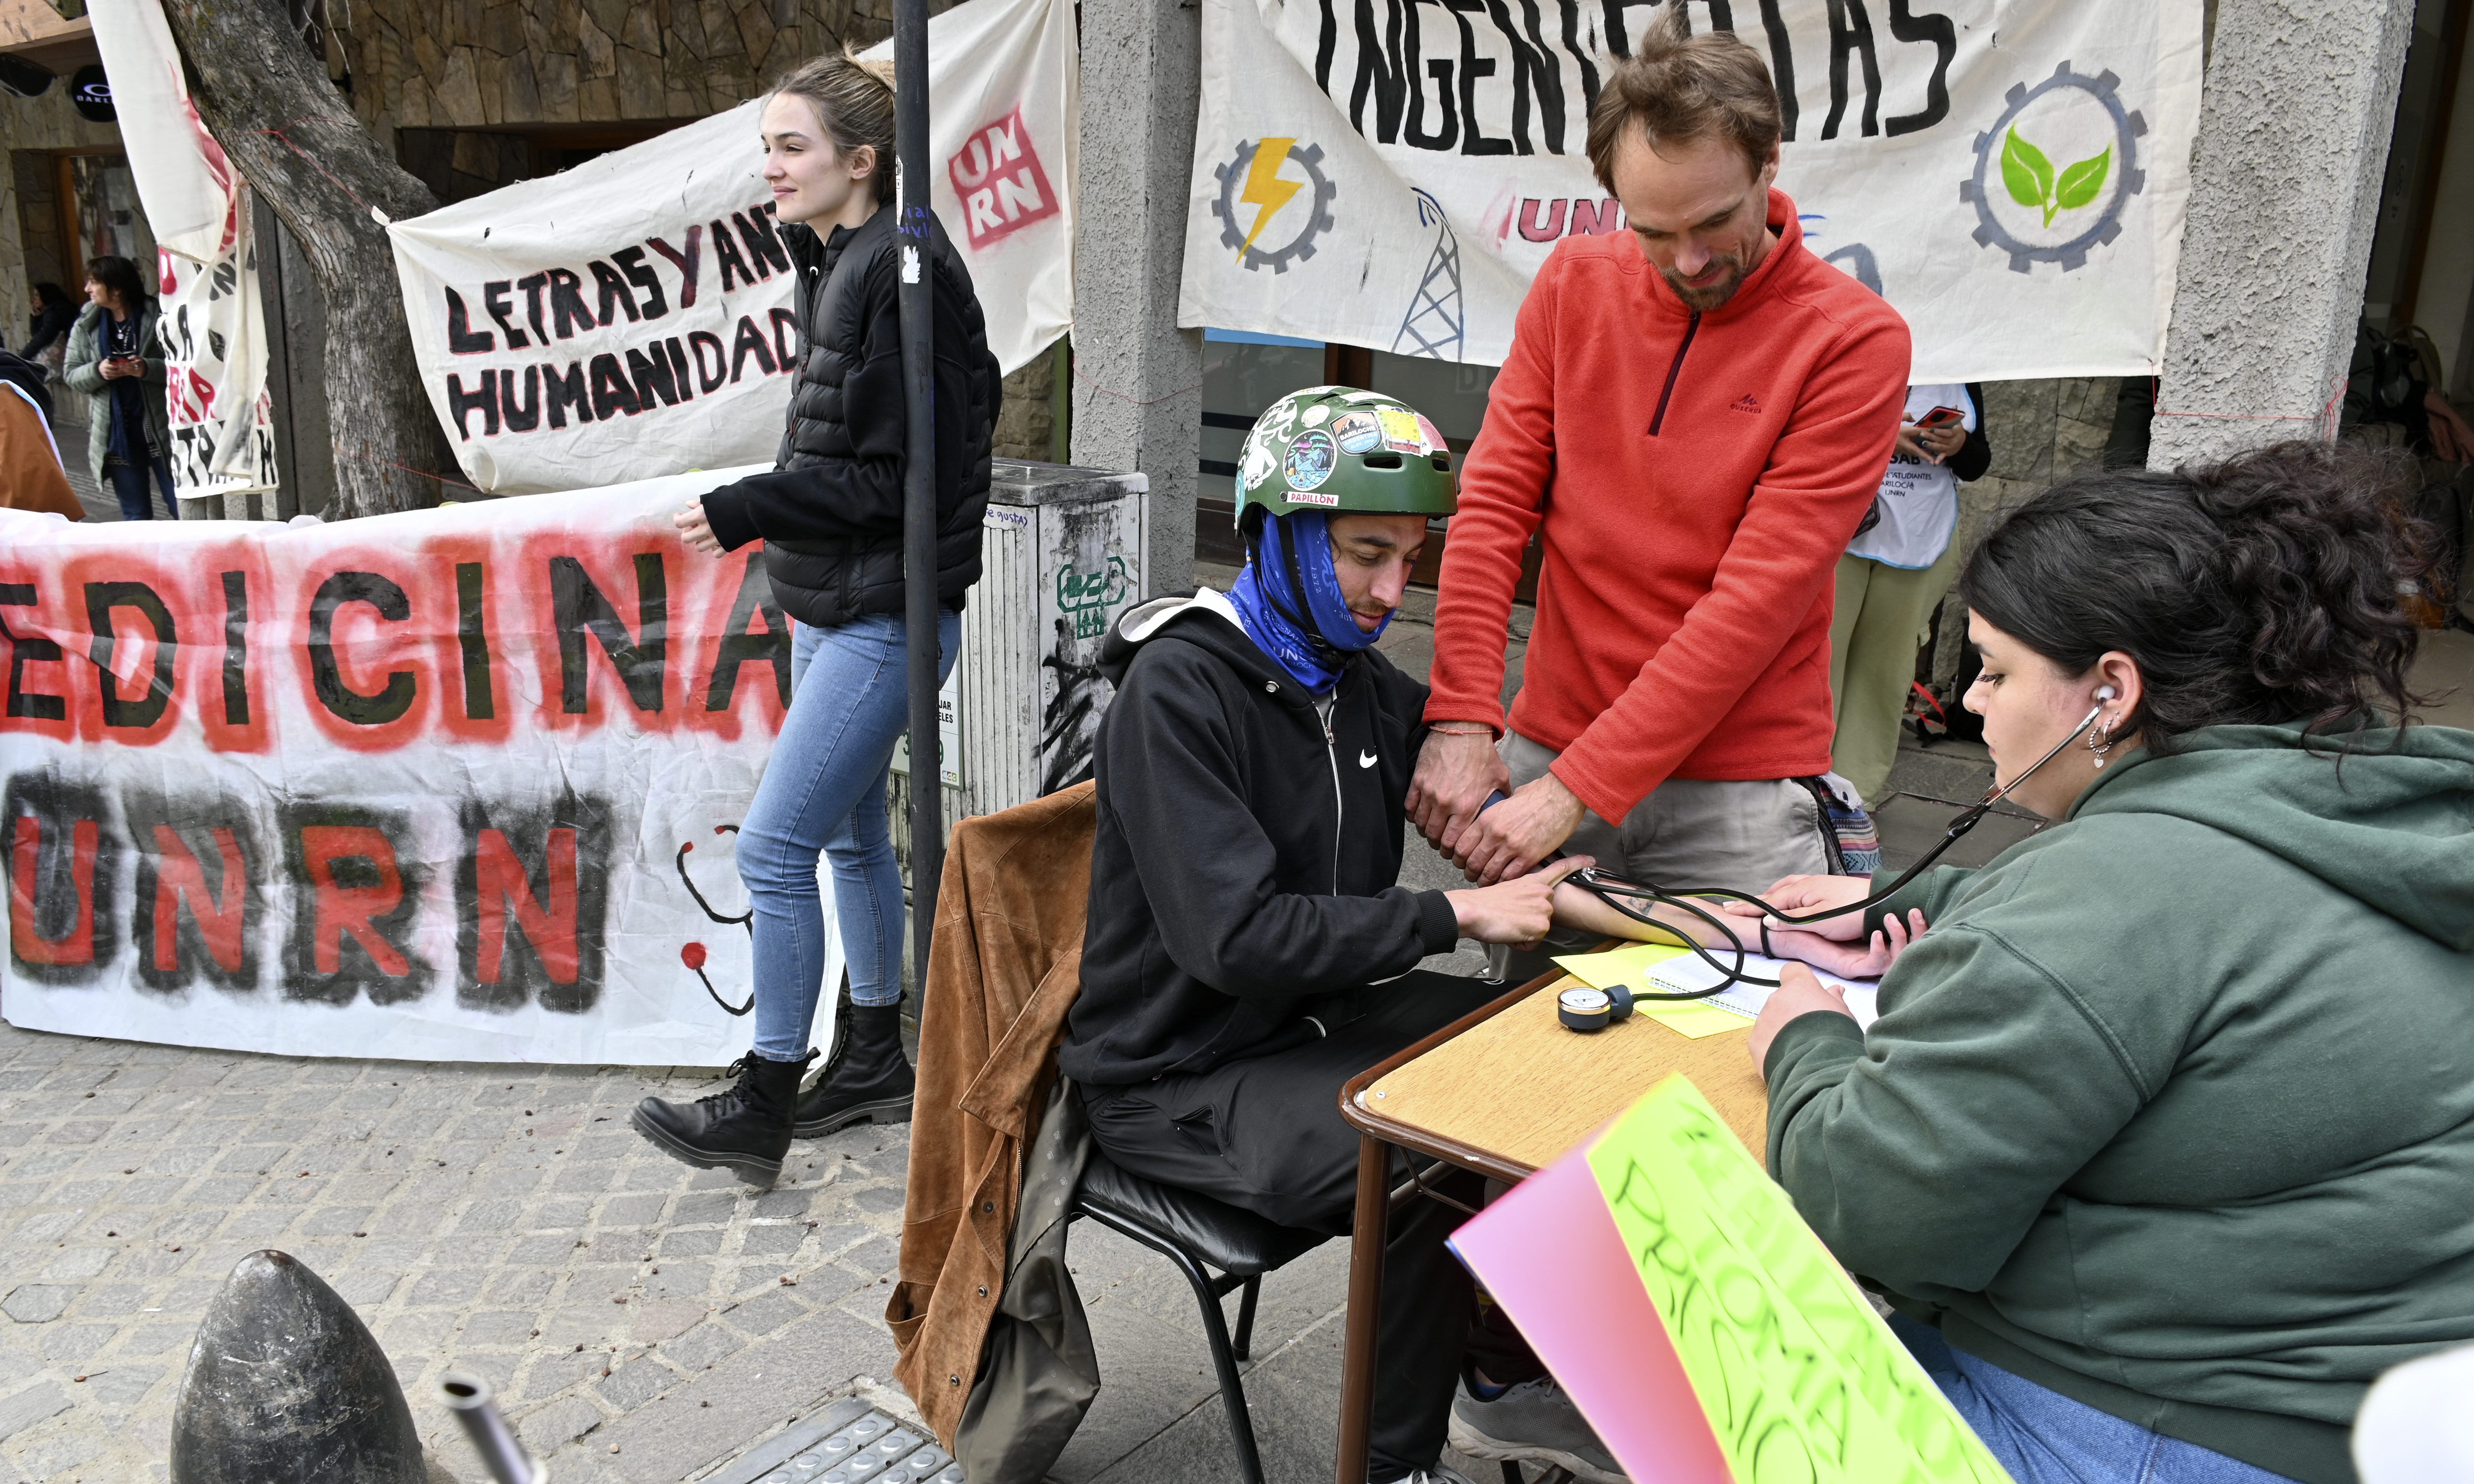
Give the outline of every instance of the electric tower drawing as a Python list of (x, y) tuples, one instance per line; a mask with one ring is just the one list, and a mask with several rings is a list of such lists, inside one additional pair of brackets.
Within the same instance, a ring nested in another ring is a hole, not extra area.
[(1437, 234), (1420, 284), (1395, 336), (1393, 352), (1443, 360), (1457, 360), (1465, 333), (1460, 256), (1457, 241), (1441, 204), (1424, 189), (1415, 190), (1420, 225), (1436, 227)]

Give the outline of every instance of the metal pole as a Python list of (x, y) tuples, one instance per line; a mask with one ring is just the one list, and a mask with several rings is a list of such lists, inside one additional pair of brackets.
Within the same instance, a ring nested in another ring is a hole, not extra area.
[(910, 715), (911, 929), (915, 973), (924, 994), (944, 851), (938, 705), (937, 541), (933, 390), (933, 286), (928, 258), (931, 242), (927, 0), (896, 0), (893, 7), (901, 266), (898, 295), (906, 421), (904, 567)]
[(462, 1426), (496, 1484), (543, 1484), (546, 1474), (517, 1439), (495, 1403), (494, 1390), (486, 1379), (471, 1373), (448, 1372), (438, 1383), (438, 1397)]

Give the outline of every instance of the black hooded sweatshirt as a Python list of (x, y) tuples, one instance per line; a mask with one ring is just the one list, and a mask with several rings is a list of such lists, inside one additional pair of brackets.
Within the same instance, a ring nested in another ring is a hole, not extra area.
[(1311, 695), (1248, 638), (1219, 596), (1158, 599), (1128, 612), (1104, 642), (1100, 669), (1118, 688), (1096, 739), (1097, 818), (1080, 995), (1069, 1015), (1059, 1061), (1064, 1072), (1088, 1086), (1127, 1085), (1305, 1043), (1348, 1015), (1346, 992), (1414, 968), (1421, 957), (1451, 950), (1459, 936), (1445, 893), (1399, 888), (1407, 791), (1421, 742), (1427, 690), (1372, 649), (1351, 656), (1331, 693), (1328, 729)]

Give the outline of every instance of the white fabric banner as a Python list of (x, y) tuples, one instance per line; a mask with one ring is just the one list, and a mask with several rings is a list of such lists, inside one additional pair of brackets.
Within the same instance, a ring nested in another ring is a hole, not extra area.
[(88, 9), (141, 204), (156, 240), (174, 485), (179, 497), (195, 498), (271, 489), (278, 483), (267, 379), (268, 349), (255, 260), (250, 192), (200, 118), (187, 92), (182, 61), (157, 0), (94, 0)]
[[(777, 235), (762, 170), (761, 99), (548, 178), (521, 182), (389, 227), (414, 346), (428, 394), (467, 477), (482, 490), (504, 494), (565, 490), (629, 477), (771, 459), (778, 449), (796, 343), (789, 256)], [(931, 19), (932, 154), (942, 163), (933, 203), (975, 279), (992, 350), (1008, 373), (1052, 343), (1070, 325), (1076, 76), (1072, 0), (973, 0)]]
[[(1884, 294), (1912, 326), (1915, 382), (2152, 373), (2160, 360), (2184, 220), (2201, 82), (2201, 0), (1913, 0), (1881, 8), (1832, 0), (1688, 0), (1693, 30), (1733, 29), (1767, 61), (1783, 100), (1783, 188), (1796, 203), (1808, 247)], [(1585, 152), (1588, 109), (1613, 59), (1665, 9), (1640, 0), (1543, 0), (1441, 8), (1415, 0), (1203, 0), (1202, 84), (1178, 323), (1329, 340), (1455, 361), (1500, 364), (1526, 284), (1561, 237), (1622, 230), (1621, 206), (1595, 182)]]
[[(0, 965), (0, 1008), (20, 1028), (295, 1055), (590, 1063), (723, 1063), (746, 1047), (749, 1030), (728, 1010), (748, 1001), (750, 947), (732, 846), (787, 703), (790, 641), (754, 547), (717, 559), (684, 548), (669, 515), (740, 468), (545, 497), (321, 524), (205, 522), (95, 527), (0, 510), (0, 646), (8, 650), (0, 725), (0, 860), (7, 869), (8, 951)], [(827, 984), (838, 982), (838, 947), (828, 946)]]

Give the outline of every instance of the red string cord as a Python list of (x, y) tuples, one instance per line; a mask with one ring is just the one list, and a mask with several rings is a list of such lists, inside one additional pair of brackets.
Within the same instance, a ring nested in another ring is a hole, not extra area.
[(356, 452), (337, 446), (332, 450), (337, 456), (384, 467), (418, 475), (444, 484), (472, 491), (486, 498), (496, 498), (469, 483), (418, 469), (370, 454)]
[(281, 127), (262, 129), (258, 133), (275, 138), (314, 169), (365, 211), (376, 209), (319, 162), (317, 158), (289, 139), (282, 130), (308, 122), (329, 123), (343, 126), (346, 121), (316, 116), (293, 119)]

